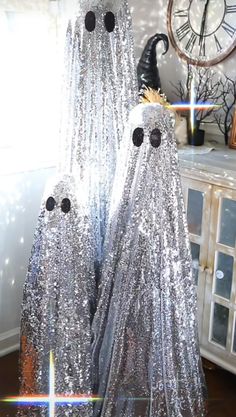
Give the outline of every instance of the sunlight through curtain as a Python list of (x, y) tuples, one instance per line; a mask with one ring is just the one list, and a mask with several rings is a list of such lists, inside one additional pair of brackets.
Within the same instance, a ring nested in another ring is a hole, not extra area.
[(58, 45), (58, 26), (57, 1), (42, 0), (14, 1), (9, 0), (0, 4), (0, 55), (1, 59), (0, 70), (0, 160), (1, 172), (22, 169), (35, 168), (56, 163), (59, 137), (58, 129), (60, 109), (61, 62)]

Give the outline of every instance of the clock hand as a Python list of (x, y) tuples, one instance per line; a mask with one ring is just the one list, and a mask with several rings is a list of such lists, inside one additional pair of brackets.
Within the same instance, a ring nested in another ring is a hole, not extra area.
[(204, 35), (206, 19), (207, 11), (209, 3), (210, 0), (207, 0), (205, 6), (203, 14), (201, 27), (200, 34), (199, 45), (201, 45), (203, 40), (203, 35)]
[(201, 43), (204, 31), (205, 26), (206, 12), (207, 8), (207, 4), (206, 2), (205, 6), (202, 19), (200, 33), (200, 37), (199, 44)]

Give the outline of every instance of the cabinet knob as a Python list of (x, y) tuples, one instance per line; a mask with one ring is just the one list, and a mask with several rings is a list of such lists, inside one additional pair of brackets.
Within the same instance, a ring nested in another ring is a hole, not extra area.
[(224, 272), (220, 270), (217, 270), (216, 273), (216, 277), (218, 280), (222, 280), (224, 277)]

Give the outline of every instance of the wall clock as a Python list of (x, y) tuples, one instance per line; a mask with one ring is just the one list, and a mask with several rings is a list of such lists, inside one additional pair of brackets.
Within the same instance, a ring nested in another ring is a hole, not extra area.
[(218, 63), (224, 59), (232, 52), (236, 45), (236, 0), (169, 0), (168, 11), (168, 31), (171, 42), (180, 57), (184, 59), (189, 63), (201, 66), (210, 66)]

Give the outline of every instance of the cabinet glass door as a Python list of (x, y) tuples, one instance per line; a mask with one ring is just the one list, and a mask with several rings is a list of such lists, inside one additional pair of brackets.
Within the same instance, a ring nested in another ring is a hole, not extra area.
[(211, 205), (212, 185), (182, 177), (183, 188), (188, 225), (191, 247), (193, 273), (194, 281), (197, 287), (198, 295), (198, 310), (199, 332), (200, 340), (201, 338), (201, 334), (203, 309), (205, 286), (205, 270), (207, 262), (209, 239), (209, 235), (210, 213)]
[(219, 235), (219, 243), (220, 243), (229, 247), (233, 248), (235, 247), (236, 237), (236, 202), (235, 200), (231, 200), (227, 198), (223, 198), (221, 202), (221, 217)]
[(235, 321), (234, 328), (234, 332), (233, 347), (233, 351), (236, 355), (236, 314), (235, 316)]
[(188, 191), (187, 215), (188, 225), (190, 234), (192, 234), (196, 236), (201, 236), (202, 234), (203, 213), (204, 197), (204, 191), (201, 191), (189, 188)]
[(236, 323), (235, 319), (236, 315), (236, 191), (214, 187), (212, 201), (211, 228), (209, 250), (207, 274), (205, 294), (203, 329), (203, 348), (205, 356), (232, 372), (236, 372)]
[(200, 259), (200, 245), (192, 242), (190, 242), (191, 246), (192, 262), (193, 273), (195, 285), (197, 286), (198, 284), (199, 269)]

